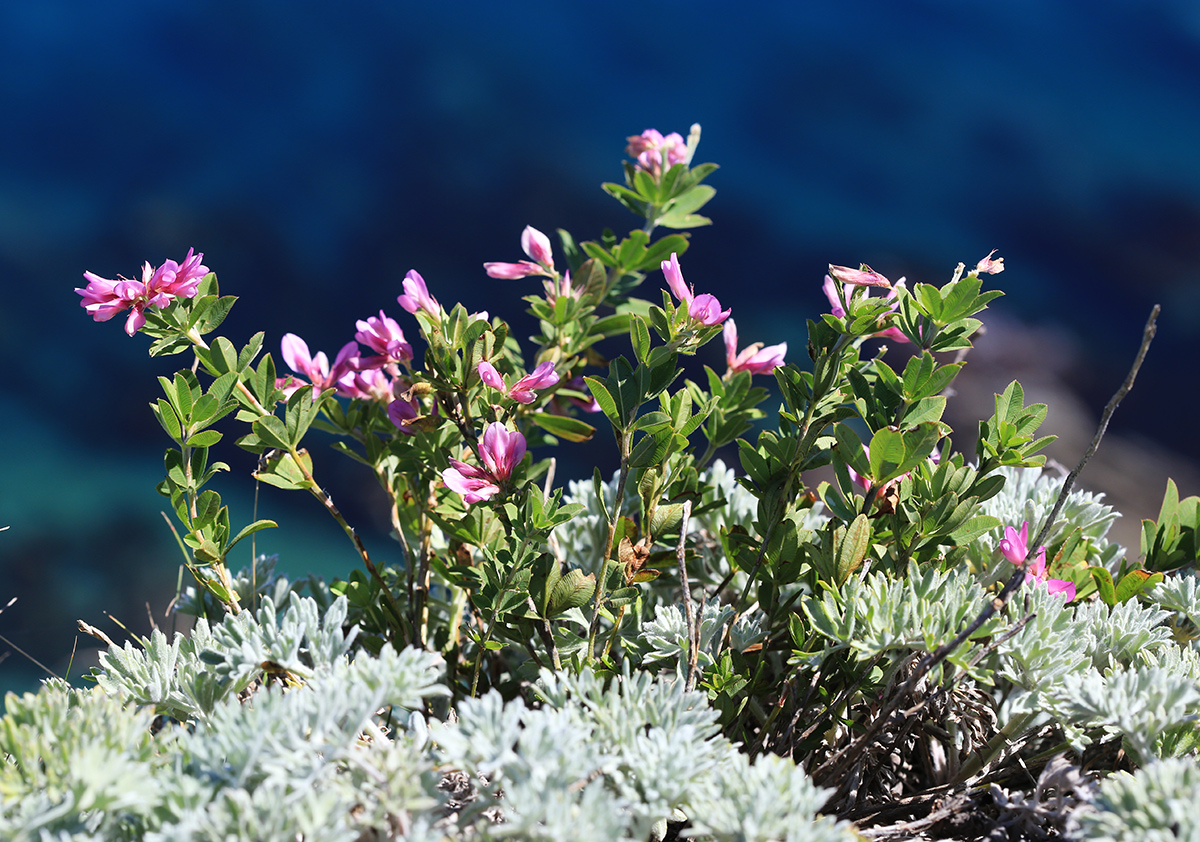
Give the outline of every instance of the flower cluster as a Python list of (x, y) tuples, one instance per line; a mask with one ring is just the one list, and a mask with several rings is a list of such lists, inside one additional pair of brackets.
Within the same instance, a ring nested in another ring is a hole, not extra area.
[(202, 263), (203, 255), (190, 248), (182, 264), (169, 259), (156, 269), (147, 262), (143, 265), (141, 281), (127, 279), (119, 275), (117, 281), (102, 278), (89, 271), (83, 273), (88, 283), (85, 288), (76, 288), (75, 292), (82, 296), (81, 306), (98, 322), (106, 321), (127, 308), (131, 310), (125, 325), (125, 332), (132, 337), (146, 323), (145, 308), (150, 307), (160, 309), (165, 307), (176, 298), (194, 298), (200, 281), (210, 271)]
[(1050, 594), (1063, 593), (1067, 595), (1067, 602), (1074, 600), (1076, 595), (1076, 586), (1069, 581), (1047, 577), (1046, 546), (1039, 547), (1035, 558), (1025, 563), (1028, 552), (1028, 522), (1024, 521), (1019, 532), (1012, 527), (1005, 527), (1005, 538), (999, 542), (999, 551), (1011, 562), (1018, 565), (1026, 563), (1026, 583), (1037, 582), (1044, 582)]
[(628, 137), (627, 155), (637, 160), (636, 168), (647, 172), (656, 178), (661, 174), (664, 156), (668, 167), (688, 162), (688, 152), (686, 143), (680, 134), (673, 132), (665, 136), (655, 129), (647, 129), (641, 134)]

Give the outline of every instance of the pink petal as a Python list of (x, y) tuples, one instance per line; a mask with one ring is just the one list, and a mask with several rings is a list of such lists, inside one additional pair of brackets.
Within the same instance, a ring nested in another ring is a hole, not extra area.
[(716, 297), (709, 294), (702, 294), (694, 297), (689, 306), (689, 315), (697, 321), (708, 326), (719, 324), (729, 317), (732, 309), (721, 310), (720, 303)]
[(521, 235), (521, 244), (523, 252), (534, 261), (547, 267), (553, 267), (553, 255), (549, 239), (545, 234), (531, 226), (526, 226)]
[(460, 467), (452, 467), (444, 470), (441, 475), (444, 483), (447, 487), (463, 496), (464, 502), (471, 504), (488, 499), (500, 491), (499, 486), (486, 479), (464, 475), (462, 471), (463, 463), (452, 461)]
[(484, 431), (480, 448), (480, 456), (488, 473), (499, 482), (510, 478), (515, 467), (522, 459), (526, 450), (526, 440), (520, 432), (510, 431), (500, 422), (492, 422)]
[(670, 259), (660, 264), (669, 288), (680, 303), (692, 304), (693, 294), (684, 281), (676, 252), (672, 253)]
[(486, 274), (490, 277), (498, 279), (517, 279), (537, 275), (543, 275), (547, 272), (542, 266), (528, 261), (521, 261), (517, 263), (493, 262), (487, 262), (483, 264)]
[(312, 367), (312, 359), (306, 342), (295, 334), (288, 333), (284, 335), (281, 341), (281, 353), (285, 362), (293, 371), (307, 376)]
[(500, 375), (494, 365), (487, 361), (481, 361), (477, 367), (477, 371), (482, 381), (491, 388), (501, 391), (505, 391), (505, 385)]
[(856, 285), (865, 286), (890, 287), (890, 281), (885, 277), (865, 266), (861, 269), (853, 269), (848, 267), (829, 264), (829, 275), (838, 282)]

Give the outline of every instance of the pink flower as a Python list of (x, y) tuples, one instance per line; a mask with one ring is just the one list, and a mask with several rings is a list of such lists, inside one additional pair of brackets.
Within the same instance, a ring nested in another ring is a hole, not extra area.
[(976, 270), (976, 274), (998, 274), (1004, 270), (1003, 262), (1004, 258), (997, 258), (993, 260), (991, 256), (995, 254), (996, 249), (993, 249), (986, 257), (977, 263)]
[(493, 422), (484, 430), (479, 455), (491, 477), (501, 482), (507, 481), (511, 476), (516, 466), (522, 459), (526, 451), (526, 440), (520, 432), (507, 430), (505, 426), (499, 422)]
[(414, 314), (421, 310), (436, 318), (440, 319), (443, 311), (437, 300), (431, 296), (421, 275), (415, 270), (411, 270), (406, 274), (403, 284), (404, 293), (397, 298), (398, 303), (408, 312)]
[(420, 405), (415, 399), (409, 400), (395, 399), (388, 404), (388, 418), (404, 435), (414, 435), (417, 431), (411, 424), (420, 414)]
[(491, 277), (499, 279), (513, 279), (536, 275), (554, 275), (554, 263), (550, 241), (545, 234), (531, 226), (526, 226), (521, 235), (521, 244), (523, 252), (534, 261), (520, 261), (516, 263), (489, 262), (484, 264), (485, 271)]
[(1023, 563), (1028, 552), (1028, 522), (1024, 521), (1019, 533), (1012, 527), (1005, 527), (1005, 537), (999, 542), (999, 548), (1004, 557), (1014, 564), (1019, 564)]
[(548, 388), (559, 381), (559, 375), (555, 372), (554, 362), (547, 361), (538, 365), (533, 372), (521, 378), (511, 386), (508, 393), (509, 397), (523, 404), (531, 404), (537, 397), (532, 391)]
[(710, 294), (695, 295), (693, 290), (685, 283), (676, 253), (672, 253), (669, 260), (661, 262), (661, 268), (670, 290), (681, 303), (687, 306), (689, 316), (696, 321), (707, 326), (719, 324), (729, 317), (731, 309), (722, 311), (718, 299)]
[(783, 364), (787, 346), (783, 343), (764, 348), (762, 343), (753, 343), (738, 354), (737, 347), (738, 337), (735, 321), (729, 318), (724, 324), (723, 335), (726, 350), (728, 371), (732, 373), (749, 370), (752, 374), (770, 373), (777, 367)]
[(687, 162), (688, 156), (686, 143), (680, 134), (673, 132), (664, 137), (661, 133), (654, 129), (647, 129), (640, 135), (627, 137), (628, 145), (626, 151), (629, 156), (637, 159), (637, 168), (648, 172), (656, 177), (661, 173), (664, 152), (665, 153), (668, 167)]
[(500, 485), (510, 479), (515, 468), (526, 452), (526, 441), (519, 432), (507, 430), (501, 422), (494, 422), (485, 429), (479, 448), (479, 456), (483, 464), (481, 468), (451, 458), (451, 467), (442, 472), (442, 478), (447, 487), (463, 496), (464, 502), (470, 504), (488, 499), (500, 491)]
[(365, 367), (376, 367), (395, 362), (407, 363), (413, 359), (412, 346), (406, 342), (402, 330), (397, 322), (384, 314), (381, 309), (379, 316), (357, 321), (355, 339), (380, 355), (374, 359), (367, 358), (361, 363)]
[(519, 379), (510, 387), (506, 387), (502, 378), (494, 365), (487, 361), (481, 361), (477, 367), (480, 378), (487, 386), (505, 393), (509, 398), (523, 404), (529, 404), (536, 400), (535, 390), (547, 388), (557, 383), (560, 379), (554, 368), (553, 362), (543, 362), (531, 373)]
[[(1066, 580), (1047, 578), (1046, 547), (1038, 547), (1037, 555), (1026, 564), (1026, 574), (1025, 583), (1044, 582), (1051, 594), (1063, 593), (1067, 595), (1066, 602), (1075, 600), (1076, 590), (1074, 583)], [(1005, 536), (999, 543), (1000, 552), (1011, 562), (1018, 565), (1024, 562), (1028, 552), (1028, 521), (1023, 524), (1019, 533), (1012, 527), (1006, 527)]]
[(359, 354), (357, 342), (350, 342), (343, 346), (331, 367), (324, 352), (319, 352), (313, 357), (305, 341), (296, 335), (290, 333), (283, 336), (281, 343), (281, 353), (286, 364), (295, 372), (308, 378), (314, 388), (313, 395), (314, 401), (320, 393), (330, 388), (337, 388), (340, 394), (352, 396), (346, 386), (339, 383), (345, 376), (355, 370)]
[(164, 308), (176, 297), (194, 298), (200, 280), (208, 273), (209, 269), (201, 264), (203, 256), (190, 249), (182, 266), (169, 259), (155, 270), (148, 262), (144, 263), (141, 282), (120, 277), (116, 280), (107, 280), (85, 270), (84, 276), (88, 283), (85, 288), (75, 288), (82, 297), (81, 305), (97, 322), (106, 321), (127, 308), (131, 310), (125, 325), (125, 332), (131, 336), (145, 325), (146, 319), (144, 311), (147, 307)]
[(393, 380), (382, 368), (368, 368), (357, 371), (349, 371), (339, 378), (336, 386), (338, 393), (344, 396), (359, 399), (387, 403), (393, 400), (394, 395)]
[(861, 269), (853, 269), (848, 267), (829, 264), (829, 274), (834, 279), (842, 283), (854, 285), (867, 286), (890, 287), (891, 285), (887, 278), (875, 272), (863, 263)]
[(695, 296), (688, 309), (689, 315), (695, 320), (707, 326), (718, 325), (730, 316), (731, 309), (721, 310), (720, 302), (715, 296), (706, 293)]

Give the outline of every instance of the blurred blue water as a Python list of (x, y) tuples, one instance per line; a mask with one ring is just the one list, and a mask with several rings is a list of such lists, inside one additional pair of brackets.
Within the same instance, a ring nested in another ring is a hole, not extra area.
[[(147, 360), (144, 340), (86, 319), (73, 292), (85, 268), (109, 277), (198, 248), (239, 303), (223, 331), (237, 342), (265, 328), (271, 350), (288, 330), (331, 352), (350, 338), (355, 320), (394, 305), (404, 271), (417, 267), (441, 300), (515, 317), (528, 286), (490, 282), (479, 267), (484, 260), (516, 260), (521, 227), (568, 228), (581, 239), (636, 225), (597, 185), (619, 178), (625, 137), (652, 125), (666, 132), (703, 124), (700, 159), (718, 161), (712, 230), (699, 230), (683, 263), (688, 280), (734, 306), (742, 337), (804, 348), (804, 320), (823, 308), (819, 287), (825, 263), (868, 263), (891, 277), (944, 282), (959, 259), (971, 264), (995, 246), (1007, 261), (1000, 312), (1073, 332), (1087, 352), (1072, 379), (1097, 408), (1121, 378), (1150, 304), (1166, 305), (1154, 354), (1116, 424), (1164, 439), (1194, 459), (1195, 389), (1165, 399), (1200, 332), (1200, 155), (1200, 8), (1191, 2), (763, 3), (734, 14), (726, 3), (615, 3), (143, 2), (43, 2), (0, 6), (0, 280), (0, 357), (8, 363), (0, 397), (0, 526), (1, 581), (22, 600), (0, 616), (1, 633), (63, 666), (75, 617), (118, 608), (137, 623), (146, 600), (161, 608), (174, 585), (174, 548), (159, 516), (162, 437), (146, 408), (171, 360)], [(368, 480), (330, 461), (343, 503), (386, 548)], [(354, 563), (333, 527), (298, 515), (292, 547), (318, 543), (333, 573)], [(248, 457), (226, 454), (237, 474), (218, 489), (248, 501)], [(0, 664), (0, 687), (18, 686), (32, 674), (14, 657)], [(273, 492), (270, 517), (304, 502)], [(282, 562), (300, 572), (325, 563), (306, 557)]]

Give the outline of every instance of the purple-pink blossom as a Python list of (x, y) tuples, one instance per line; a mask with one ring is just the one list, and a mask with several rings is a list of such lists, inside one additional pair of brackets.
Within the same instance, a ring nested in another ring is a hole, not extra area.
[(557, 383), (560, 379), (554, 368), (553, 362), (547, 361), (538, 365), (533, 372), (520, 378), (510, 387), (506, 387), (503, 379), (492, 363), (482, 360), (477, 367), (478, 374), (485, 385), (502, 392), (511, 399), (523, 404), (529, 404), (537, 400), (533, 390), (545, 389)]
[(74, 290), (82, 297), (81, 305), (97, 322), (106, 321), (126, 309), (131, 310), (125, 324), (125, 332), (131, 336), (143, 327), (146, 321), (145, 308), (151, 307), (160, 309), (167, 306), (176, 298), (191, 298), (196, 295), (198, 283), (210, 270), (202, 264), (203, 254), (197, 254), (191, 248), (181, 265), (169, 259), (156, 269), (147, 262), (143, 265), (141, 282), (120, 277), (116, 281), (102, 278), (87, 270), (83, 275), (88, 282), (87, 287)]
[[(1044, 582), (1051, 594), (1063, 593), (1067, 595), (1067, 602), (1074, 600), (1076, 595), (1076, 587), (1073, 582), (1047, 577), (1046, 546), (1038, 547), (1037, 556), (1026, 563), (1026, 583), (1037, 582)], [(1019, 532), (1011, 526), (1005, 528), (1005, 537), (999, 542), (999, 549), (1003, 556), (1013, 563), (1019, 565), (1025, 562), (1026, 557), (1029, 553), (1028, 546), (1028, 522), (1024, 521)]]
[(191, 298), (195, 297), (200, 280), (209, 273), (209, 269), (202, 264), (203, 254), (194, 253), (194, 249), (190, 248), (182, 264), (167, 259), (158, 269), (151, 270), (148, 261), (143, 268), (143, 277), (145, 281), (147, 272), (151, 272), (150, 279), (146, 281), (147, 289), (161, 292), (173, 297), (182, 298)]
[(410, 270), (406, 275), (402, 285), (405, 293), (397, 297), (397, 301), (407, 312), (414, 314), (421, 310), (436, 318), (441, 318), (443, 312), (441, 306), (435, 298), (430, 295), (422, 276), (415, 270)]
[(364, 368), (364, 369), (346, 372), (342, 377), (338, 378), (336, 387), (339, 394), (347, 397), (386, 403), (392, 401), (394, 394), (394, 381), (383, 368)]
[(510, 479), (515, 468), (524, 456), (526, 449), (526, 440), (519, 431), (509, 431), (501, 422), (493, 422), (485, 429), (477, 452), (483, 466), (475, 466), (451, 458), (451, 467), (442, 471), (442, 479), (447, 487), (463, 496), (464, 502), (470, 504), (488, 499), (498, 493), (501, 485)]
[[(307, 377), (314, 389), (313, 394), (314, 400), (322, 392), (330, 388), (337, 388), (340, 394), (353, 397), (352, 390), (346, 385), (338, 382), (355, 371), (360, 349), (356, 342), (349, 342), (339, 350), (332, 367), (323, 351), (311, 356), (307, 343), (297, 335), (289, 333), (284, 335), (281, 342), (281, 353), (286, 364), (296, 373)], [(288, 393), (305, 385), (292, 382), (288, 386), (280, 386)]]
[(628, 137), (627, 154), (637, 160), (637, 168), (648, 172), (656, 177), (661, 173), (664, 153), (665, 154), (668, 168), (677, 164), (686, 163), (688, 158), (687, 145), (680, 133), (673, 132), (665, 136), (655, 129), (647, 129), (641, 134)]
[(380, 309), (379, 316), (357, 321), (355, 339), (375, 352), (378, 356), (374, 358), (365, 358), (362, 362), (362, 367), (377, 367), (396, 362), (407, 363), (413, 359), (412, 346), (406, 341), (402, 330), (397, 322), (386, 315)]
[(405, 400), (398, 398), (391, 401), (388, 406), (388, 418), (404, 435), (414, 435), (417, 431), (412, 422), (419, 417), (421, 407), (416, 399)]
[(483, 263), (486, 273), (491, 277), (499, 279), (514, 279), (537, 275), (554, 275), (554, 261), (549, 239), (543, 232), (527, 225), (521, 234), (521, 248), (531, 260), (523, 260), (516, 263), (492, 262)]
[(682, 305), (686, 305), (689, 316), (694, 320), (708, 326), (719, 324), (729, 317), (731, 309), (721, 310), (720, 303), (716, 297), (710, 294), (695, 295), (693, 289), (687, 285), (683, 278), (677, 254), (672, 252), (670, 259), (660, 263), (669, 288)]
[(724, 322), (723, 337), (726, 350), (728, 372), (733, 373), (747, 370), (753, 374), (771, 373), (777, 367), (783, 364), (787, 347), (786, 343), (765, 347), (760, 343), (753, 343), (740, 352), (737, 351), (738, 337), (735, 321), (731, 318)]

